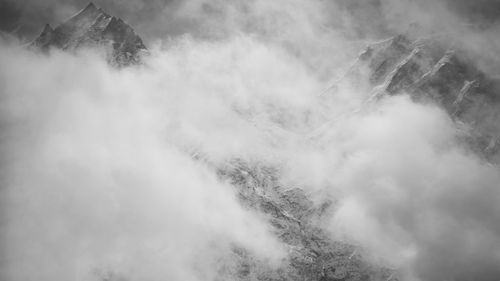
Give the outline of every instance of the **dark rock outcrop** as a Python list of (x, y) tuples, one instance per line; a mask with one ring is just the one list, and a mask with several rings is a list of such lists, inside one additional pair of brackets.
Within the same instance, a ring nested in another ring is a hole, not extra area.
[(113, 65), (124, 66), (139, 62), (142, 55), (148, 52), (142, 40), (129, 25), (119, 18), (110, 15), (98, 8), (93, 3), (89, 3), (85, 8), (63, 23), (53, 29), (50, 25), (46, 25), (41, 33), (31, 44), (33, 46), (43, 50), (51, 48), (57, 48), (65, 50), (73, 50), (84, 47), (104, 47), (108, 61)]

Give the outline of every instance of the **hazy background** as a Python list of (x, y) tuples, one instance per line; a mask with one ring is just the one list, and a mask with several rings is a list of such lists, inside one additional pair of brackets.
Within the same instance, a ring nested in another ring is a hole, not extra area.
[[(0, 153), (1, 157), (0, 276), (2, 280), (100, 280), (112, 273), (132, 280), (214, 280), (232, 246), (241, 246), (272, 265), (282, 262), (287, 252), (262, 216), (243, 207), (236, 198), (234, 187), (216, 176), (216, 169), (234, 158), (280, 167), (280, 182), (337, 198), (339, 211), (322, 226), (334, 236), (365, 247), (374, 258), (402, 271), (404, 280), (498, 280), (500, 259), (500, 175), (497, 167), (484, 162), (456, 140), (463, 134), (443, 110), (436, 106), (416, 104), (404, 95), (366, 104), (371, 89), (345, 84), (325, 100), (318, 96), (331, 80), (341, 75), (367, 43), (408, 29), (422, 37), (445, 32), (458, 41), (488, 74), (496, 75), (498, 55), (497, 1), (298, 1), (94, 1), (97, 5), (129, 22), (145, 40), (152, 53), (143, 66), (119, 70), (109, 67), (99, 55), (87, 49), (73, 54), (54, 50), (45, 56), (20, 47), (20, 43), (2, 39), (0, 46)], [(1, 1), (2, 29), (19, 35), (24, 43), (35, 36), (47, 22), (56, 25), (85, 6), (86, 1)], [(193, 154), (202, 155), (205, 162), (194, 159)]]
[[(405, 28), (414, 21), (420, 20), (410, 17), (417, 6), (427, 13), (426, 17), (437, 19), (443, 15), (441, 11), (433, 8), (440, 5), (451, 13), (463, 19), (464, 23), (487, 26), (497, 23), (500, 16), (500, 2), (496, 0), (441, 0), (437, 1), (425, 0), (405, 0), (401, 1), (389, 0), (339, 0), (331, 1), (312, 0), (303, 2), (319, 2), (332, 15), (332, 19), (339, 16), (346, 17), (355, 28), (359, 35), (365, 37), (374, 37), (386, 35), (395, 29)], [(147, 40), (186, 33), (195, 33), (200, 31), (200, 14), (209, 17), (222, 17), (220, 5), (241, 6), (251, 6), (243, 1), (185, 1), (181, 0), (117, 1), (111, 0), (103, 1), (95, 0), (95, 4), (112, 14), (121, 17), (133, 26)], [(57, 0), (1, 0), (0, 5), (0, 29), (7, 32), (14, 32), (27, 38), (32, 38), (41, 30), (45, 23), (56, 25), (76, 12), (86, 5), (90, 1), (82, 0), (61, 1)], [(182, 12), (188, 7), (196, 6), (197, 13)]]

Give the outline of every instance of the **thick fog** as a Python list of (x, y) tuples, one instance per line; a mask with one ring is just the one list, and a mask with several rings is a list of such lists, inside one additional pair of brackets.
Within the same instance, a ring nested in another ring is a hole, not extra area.
[[(436, 105), (415, 103), (407, 95), (389, 96), (374, 101), (364, 81), (340, 83), (336, 91), (323, 91), (346, 71), (367, 42), (418, 26), (415, 36), (427, 36), (441, 31), (450, 34), (484, 70), (496, 76), (497, 26), (489, 8), (495, 1), (479, 1), (474, 14), (468, 14), (466, 1), (421, 2), (411, 1), (280, 1), (95, 1), (99, 5), (117, 12), (147, 37), (150, 53), (142, 65), (119, 69), (109, 66), (99, 51), (83, 49), (75, 53), (53, 50), (47, 55), (25, 48), (22, 41), (2, 37), (0, 49), (0, 280), (162, 280), (214, 280), (233, 247), (242, 247), (272, 266), (279, 266), (287, 257), (287, 249), (274, 234), (264, 216), (243, 206), (230, 182), (217, 176), (217, 169), (236, 159), (278, 167), (280, 183), (337, 200), (335, 211), (323, 223), (334, 238), (361, 246), (372, 260), (400, 271), (402, 280), (497, 280), (500, 276), (500, 173), (497, 167), (476, 156), (461, 139), (465, 133)], [(57, 24), (85, 5), (84, 1), (26, 1), (24, 16), (39, 12), (38, 16)], [(477, 27), (478, 18), (485, 20)]]

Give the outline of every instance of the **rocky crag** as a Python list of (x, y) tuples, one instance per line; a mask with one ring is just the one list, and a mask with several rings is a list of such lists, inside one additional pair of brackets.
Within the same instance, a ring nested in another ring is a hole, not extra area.
[(141, 56), (148, 52), (142, 40), (134, 31), (130, 26), (121, 19), (108, 14), (101, 9), (90, 3), (82, 10), (55, 28), (47, 24), (41, 33), (31, 44), (31, 46), (44, 50), (51, 48), (58, 48), (64, 50), (75, 50), (84, 47), (104, 47), (108, 61), (113, 65), (124, 66), (137, 63), (140, 61)]
[(500, 94), (500, 81), (489, 76), (478, 68), (465, 52), (458, 47), (439, 37), (411, 40), (403, 35), (399, 35), (384, 41), (370, 45), (360, 55), (356, 63), (349, 71), (345, 79), (352, 79), (361, 75), (368, 75), (369, 84), (373, 89), (373, 97), (379, 97), (385, 95), (408, 94), (417, 102), (434, 103), (445, 109), (449, 115), (464, 132), (466, 136), (464, 140), (472, 151), (486, 160), (495, 163), (499, 163), (500, 128), (495, 120), (500, 120)]
[(362, 249), (351, 244), (334, 240), (329, 232), (323, 228), (324, 222), (335, 208), (335, 200), (328, 198), (324, 198), (318, 202), (311, 201), (311, 194), (307, 194), (303, 189), (283, 187), (279, 183), (279, 171), (272, 167), (238, 161), (233, 161), (229, 166), (219, 170), (219, 176), (223, 179), (229, 180), (237, 189), (240, 200), (244, 205), (265, 215), (272, 226), (275, 234), (287, 248), (289, 254), (287, 260), (278, 268), (269, 267), (265, 262), (257, 260), (243, 249), (235, 247), (232, 260), (236, 261), (230, 268), (224, 267), (221, 273), (221, 280), (317, 280), (321, 281), (350, 280), (397, 280), (397, 273), (393, 270), (379, 265), (375, 265), (366, 259), (363, 254)]

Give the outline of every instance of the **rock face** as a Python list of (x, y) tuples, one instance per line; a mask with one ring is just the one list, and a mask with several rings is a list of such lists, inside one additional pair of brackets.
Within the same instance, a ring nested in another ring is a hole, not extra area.
[(499, 147), (500, 126), (496, 125), (500, 119), (500, 81), (491, 78), (476, 67), (461, 50), (454, 50), (451, 46), (436, 38), (421, 39), (412, 41), (404, 36), (401, 35), (370, 45), (360, 56), (355, 66), (350, 69), (345, 79), (352, 79), (367, 74), (370, 86), (374, 89), (374, 96), (402, 94), (409, 94), (415, 101), (436, 103), (445, 109), (451, 117), (467, 133), (466, 141), (475, 152), (489, 161), (496, 163), (500, 163), (500, 156), (497, 152)]
[(119, 18), (110, 15), (98, 8), (93, 3), (89, 3), (85, 8), (62, 24), (53, 29), (50, 25), (46, 25), (40, 35), (32, 42), (32, 46), (45, 50), (53, 47), (65, 50), (73, 50), (83, 47), (105, 47), (107, 58), (110, 63), (116, 65), (123, 66), (139, 62), (140, 58), (147, 50), (142, 40), (129, 25)]
[(275, 234), (287, 248), (289, 254), (287, 259), (280, 268), (272, 268), (262, 261), (256, 259), (243, 249), (235, 247), (233, 255), (230, 259), (232, 263), (232, 267), (224, 269), (216, 280), (313, 280), (324, 281), (347, 280), (398, 280), (394, 271), (380, 266), (376, 266), (366, 260), (360, 248), (343, 242), (335, 241), (329, 232), (322, 228), (322, 219), (327, 219), (329, 213), (335, 209), (335, 202), (327, 198), (323, 198), (321, 202), (311, 202), (311, 195), (305, 193), (301, 188), (289, 188), (278, 185), (279, 171), (272, 167), (235, 160), (227, 167), (219, 170), (219, 176), (230, 181), (236, 188), (242, 204), (266, 216), (273, 228)]

